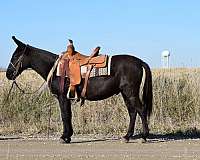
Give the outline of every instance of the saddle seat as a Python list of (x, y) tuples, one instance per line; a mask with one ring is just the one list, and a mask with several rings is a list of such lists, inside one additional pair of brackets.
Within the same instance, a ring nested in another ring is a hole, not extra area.
[(91, 55), (89, 56), (84, 55), (78, 52), (76, 52), (75, 56), (74, 54), (74, 59), (79, 62), (80, 66), (94, 65), (97, 68), (102, 68), (106, 66), (106, 57), (108, 56), (104, 55), (99, 55), (99, 53), (100, 47), (96, 47)]

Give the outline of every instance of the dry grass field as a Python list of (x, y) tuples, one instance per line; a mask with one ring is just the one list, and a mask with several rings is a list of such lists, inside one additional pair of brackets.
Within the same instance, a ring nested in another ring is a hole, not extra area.
[[(182, 69), (171, 69), (167, 70), (161, 69), (153, 70), (153, 113), (150, 122), (150, 127), (151, 133), (160, 133), (164, 134), (171, 133), (177, 133), (192, 134), (200, 129), (200, 69), (190, 69), (184, 68)], [(0, 72), (0, 135), (11, 134), (16, 134), (31, 135), (42, 134), (47, 135), (47, 131), (52, 135), (59, 134), (62, 130), (62, 123), (61, 121), (59, 107), (55, 98), (47, 90), (43, 92), (34, 94), (23, 94), (15, 87), (7, 100), (8, 93), (12, 83), (8, 81), (5, 76), (5, 72)], [(96, 102), (91, 102), (87, 101), (85, 105), (81, 108), (79, 103), (73, 105), (72, 109), (73, 111), (73, 125), (75, 134), (87, 134), (110, 135), (116, 135), (121, 136), (126, 132), (129, 119), (127, 111), (120, 94), (108, 99)], [(38, 88), (44, 81), (35, 72), (28, 70), (23, 73), (17, 80), (22, 88), (28, 92), (32, 92)], [(137, 119), (136, 132), (139, 133), (141, 129), (140, 123), (140, 119)]]

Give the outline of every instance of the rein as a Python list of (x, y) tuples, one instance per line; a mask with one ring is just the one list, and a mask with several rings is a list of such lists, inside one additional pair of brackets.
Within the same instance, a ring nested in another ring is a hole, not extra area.
[(7, 96), (6, 101), (9, 99), (11, 92), (14, 86), (15, 85), (20, 91), (21, 92), (24, 94), (34, 94), (38, 92), (43, 86), (45, 84), (45, 80), (38, 89), (33, 92), (25, 92), (25, 90), (20, 87), (19, 86), (17, 82), (16, 81), (15, 79), (12, 83), (12, 84)]

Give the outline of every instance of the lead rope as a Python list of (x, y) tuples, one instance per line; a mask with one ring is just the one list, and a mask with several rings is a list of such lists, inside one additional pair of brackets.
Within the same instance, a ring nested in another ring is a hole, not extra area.
[(35, 94), (36, 93), (44, 86), (45, 82), (45, 80), (40, 86), (40, 87), (33, 92), (25, 92), (25, 90), (19, 87), (19, 86), (15, 80), (14, 79), (13, 84), (15, 84), (18, 89), (24, 94)]
[(33, 92), (25, 92), (25, 90), (19, 87), (19, 86), (15, 80), (12, 82), (11, 88), (10, 88), (7, 96), (6, 101), (7, 102), (10, 96), (12, 90), (15, 84), (17, 88), (24, 94), (34, 94), (40, 90), (42, 88), (45, 83), (45, 80), (38, 89)]
[(9, 91), (5, 102), (7, 102), (11, 93), (12, 88), (13, 88), (15, 83), (14, 82), (13, 80), (12, 85)]
[[(33, 92), (29, 92), (29, 93), (24, 91), (24, 90), (20, 88), (16, 81), (14, 80), (12, 83), (11, 88), (9, 90), (5, 103), (8, 101), (12, 90), (15, 84), (17, 88), (24, 94), (34, 94), (40, 90), (45, 83), (45, 80), (40, 87), (36, 90)], [(47, 135), (48, 140), (50, 136), (50, 132), (51, 118), (52, 110), (51, 106), (55, 105), (57, 103), (55, 102), (48, 104), (45, 106), (48, 107), (48, 113), (49, 111), (48, 117), (49, 115), (48, 120)]]

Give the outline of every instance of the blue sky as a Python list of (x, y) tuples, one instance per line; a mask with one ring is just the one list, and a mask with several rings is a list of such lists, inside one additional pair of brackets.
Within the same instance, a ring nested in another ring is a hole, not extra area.
[(166, 1), (150, 0), (143, 1), (127, 0), (95, 0), (91, 1), (87, 0), (60, 0), (56, 1), (50, 0), (36, 0), (32, 1), (22, 0), (7, 0), (1, 2), (0, 9), (0, 67), (6, 68), (11, 56), (14, 51), (16, 46), (10, 37), (13, 35), (24, 42), (36, 47), (44, 49), (58, 54), (66, 48), (67, 38), (73, 39), (77, 50), (86, 54), (90, 54), (92, 49), (98, 45), (101, 46), (101, 53), (113, 55), (116, 54), (132, 54), (144, 60), (153, 68), (159, 68), (161, 65), (161, 52), (166, 49), (171, 50), (171, 66), (178, 67), (200, 67), (200, 1), (196, 0), (170, 0)]

